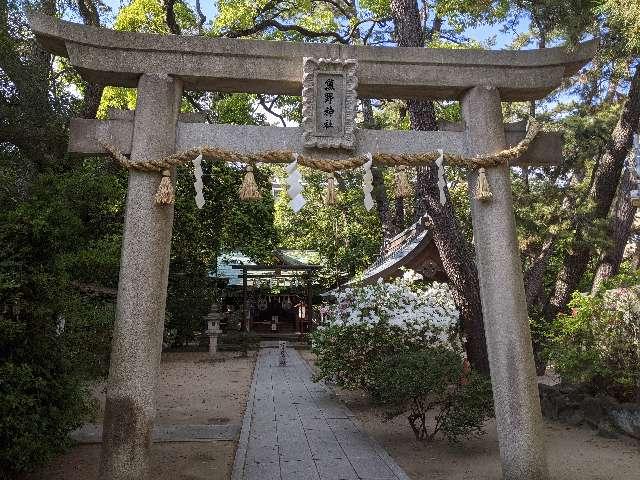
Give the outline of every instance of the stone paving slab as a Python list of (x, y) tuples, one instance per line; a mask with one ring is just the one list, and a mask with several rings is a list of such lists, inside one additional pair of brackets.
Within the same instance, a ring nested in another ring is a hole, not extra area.
[[(153, 442), (161, 443), (168, 442), (192, 442), (215, 441), (234, 441), (238, 436), (240, 432), (240, 425), (236, 424), (218, 425), (179, 425), (160, 425), (154, 426), (153, 433)], [(87, 424), (70, 434), (71, 438), (79, 443), (83, 444), (102, 443), (102, 424)]]
[(279, 350), (275, 348), (262, 348), (259, 353), (246, 409), (232, 476), (232, 480), (410, 480), (406, 474), (379, 444), (369, 437), (359, 425), (350, 411), (336, 399), (332, 391), (325, 384), (312, 382), (312, 370), (294, 349), (287, 348), (287, 366), (279, 366)]

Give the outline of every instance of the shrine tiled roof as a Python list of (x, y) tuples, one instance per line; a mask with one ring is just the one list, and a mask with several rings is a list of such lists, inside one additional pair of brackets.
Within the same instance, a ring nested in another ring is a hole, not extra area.
[(414, 258), (421, 253), (428, 247), (432, 240), (432, 235), (430, 230), (424, 226), (423, 220), (420, 220), (387, 241), (380, 256), (360, 275), (349, 281), (346, 285), (351, 285), (361, 283), (372, 283), (378, 280), (378, 278), (386, 278), (406, 266), (410, 259)]
[[(233, 252), (226, 252), (218, 256), (215, 271), (210, 272), (210, 277), (226, 280), (228, 286), (242, 286), (242, 270), (233, 267), (239, 265), (256, 266), (257, 264), (250, 257), (239, 251)], [(318, 252), (310, 250), (278, 249), (273, 252), (273, 256), (276, 263), (281, 266), (299, 267), (319, 265), (320, 259)], [(253, 283), (256, 279), (249, 279), (249, 284)], [(282, 283), (288, 283), (284, 279)]]

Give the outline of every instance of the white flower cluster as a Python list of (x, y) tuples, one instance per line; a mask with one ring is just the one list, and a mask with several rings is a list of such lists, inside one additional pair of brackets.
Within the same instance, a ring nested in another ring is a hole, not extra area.
[(435, 282), (425, 287), (416, 287), (415, 282), (423, 277), (408, 269), (401, 278), (389, 284), (380, 281), (376, 284), (345, 289), (337, 294), (336, 304), (329, 307), (326, 318), (326, 325), (375, 325), (386, 324), (399, 327), (407, 331), (423, 332), (430, 331), (433, 336), (442, 341), (448, 340), (450, 332), (456, 327), (459, 315), (447, 285)]
[(619, 288), (606, 291), (604, 295), (605, 305), (610, 308), (623, 314), (625, 320), (630, 320), (631, 318), (640, 316), (640, 287), (636, 286), (635, 287)]

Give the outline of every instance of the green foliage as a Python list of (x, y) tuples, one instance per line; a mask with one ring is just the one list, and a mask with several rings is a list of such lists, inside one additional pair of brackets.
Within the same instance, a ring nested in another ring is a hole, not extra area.
[[(57, 4), (8, 1), (0, 16), (0, 173), (4, 180), (0, 190), (0, 345), (2, 382), (0, 386), (0, 441), (16, 448), (0, 452), (2, 471), (19, 470), (46, 459), (66, 444), (66, 434), (87, 412), (82, 382), (105, 375), (114, 313), (113, 298), (87, 295), (85, 287), (115, 288), (118, 278), (126, 173), (101, 160), (73, 160), (65, 157), (68, 118), (80, 109), (84, 85), (65, 59), (52, 61), (36, 47), (25, 23), (25, 6), (58, 16)], [(601, 152), (618, 117), (629, 74), (639, 49), (638, 5), (617, 0), (559, 1), (492, 1), (444, 0), (425, 7), (426, 24), (436, 17), (444, 20), (443, 28), (427, 45), (447, 48), (480, 45), (463, 37), (465, 27), (510, 19), (505, 28), (521, 29), (518, 22), (531, 20), (530, 32), (521, 32), (514, 47), (531, 44), (544, 33), (550, 41), (576, 40), (588, 33), (602, 36), (605, 47), (587, 73), (571, 84), (570, 92), (580, 96), (581, 105), (558, 103), (548, 118), (566, 134), (565, 163), (558, 168), (538, 168), (514, 175), (517, 223), (524, 265), (530, 267), (550, 233), (557, 241), (544, 281), (547, 292), (579, 226), (584, 239), (597, 248), (606, 243), (604, 222), (582, 222), (591, 207), (586, 195)], [(324, 285), (338, 284), (368, 266), (377, 254), (382, 241), (377, 214), (363, 210), (360, 174), (339, 175), (339, 205), (327, 209), (321, 201), (326, 178), (318, 172), (305, 172), (307, 207), (295, 216), (282, 196), (274, 202), (269, 193), (269, 176), (283, 177), (282, 170), (261, 167), (256, 176), (265, 198), (250, 205), (236, 199), (243, 172), (232, 166), (204, 162), (206, 205), (202, 211), (194, 207), (191, 171), (178, 168), (178, 192), (172, 245), (166, 325), (177, 333), (175, 342), (184, 342), (204, 327), (202, 319), (217, 292), (207, 279), (219, 251), (241, 250), (257, 260), (268, 259), (273, 246), (318, 250), (324, 259)], [(577, 316), (559, 318), (551, 352), (567, 378), (587, 382), (624, 397), (631, 395), (637, 382), (637, 350), (628, 350), (635, 326), (624, 313), (605, 307), (603, 297), (576, 297)], [(355, 29), (350, 43), (393, 44), (395, 40), (389, 0), (370, 0), (338, 7), (301, 0), (290, 2), (219, 0), (209, 36), (248, 28), (247, 35), (261, 38), (330, 42), (335, 37), (307, 35), (297, 29), (253, 28), (268, 19), (312, 31), (348, 34), (358, 21), (374, 17), (383, 18), (365, 39), (370, 22)], [(414, 385), (412, 369), (447, 355), (441, 352), (406, 353), (420, 345), (389, 327), (380, 332), (358, 326), (332, 327), (314, 340), (327, 353), (320, 361), (327, 377), (335, 376), (346, 386), (374, 385), (382, 361), (392, 362), (409, 386), (391, 385), (399, 398), (439, 390), (433, 378)], [(263, 125), (268, 118), (258, 106), (259, 100), (281, 112), (282, 121), (300, 121), (299, 97), (186, 92), (182, 110), (206, 108), (215, 122)], [(162, 0), (133, 0), (117, 12), (114, 27), (119, 30), (167, 34), (165, 11)], [(454, 438), (471, 429), (481, 414), (472, 397), (453, 407), (457, 416), (444, 415), (441, 431)], [(384, 128), (409, 129), (409, 120), (404, 101), (374, 101), (375, 124)], [(465, 175), (452, 170), (448, 172), (454, 206), (468, 238), (472, 238)], [(98, 115), (104, 119), (108, 107), (135, 109), (135, 90), (106, 87)], [(184, 34), (198, 34), (196, 16), (187, 3), (179, 1), (173, 6), (177, 22)], [(458, 103), (436, 103), (438, 119), (460, 120)], [(549, 326), (535, 310), (534, 335), (541, 343), (548, 337)], [(442, 370), (443, 381), (455, 386), (459, 361)], [(523, 103), (504, 107), (507, 118), (521, 116), (530, 106)], [(458, 399), (473, 391), (470, 386), (456, 393)], [(386, 171), (385, 182), (391, 186), (392, 171)], [(64, 332), (57, 332), (58, 322), (64, 318)]]
[[(129, 4), (120, 9), (113, 26), (115, 30), (149, 33), (166, 34), (170, 33), (165, 20), (165, 9), (163, 3), (159, 0), (132, 0)], [(178, 0), (174, 5), (174, 11), (178, 25), (184, 30), (195, 29), (196, 25), (195, 14), (187, 4)]]
[(375, 125), (381, 129), (385, 129), (410, 130), (410, 121), (405, 102), (399, 101), (383, 101), (379, 107), (374, 110)]
[(113, 243), (119, 244), (120, 216), (123, 188), (117, 177), (105, 180), (96, 175), (96, 164), (85, 162), (75, 170), (56, 175), (43, 174), (32, 180), (28, 197), (15, 196), (0, 215), (0, 338), (0, 444), (8, 446), (0, 450), (0, 470), (8, 475), (45, 463), (69, 445), (68, 433), (86, 420), (91, 411), (87, 402), (86, 381), (106, 374), (114, 309), (112, 303), (80, 297), (75, 288), (76, 283), (103, 281), (103, 285), (115, 285), (117, 281), (119, 249), (113, 249)]
[(256, 95), (240, 93), (241, 94), (231, 94), (221, 95), (214, 105), (214, 110), (216, 117), (216, 121), (220, 123), (240, 125), (261, 125), (265, 123), (265, 119), (263, 114), (256, 114), (255, 109)]
[[(454, 330), (458, 317), (448, 288), (435, 284), (425, 287), (414, 282), (420, 277), (408, 270), (402, 280), (388, 284), (382, 283), (345, 289), (336, 296), (336, 304), (325, 309), (326, 321), (311, 334), (312, 350), (316, 356), (317, 380), (328, 380), (348, 389), (362, 389), (370, 395), (373, 401), (386, 406), (390, 418), (407, 413), (410, 426), (419, 440), (432, 440), (440, 431), (451, 441), (481, 432), (484, 422), (493, 415), (491, 386), (488, 379), (468, 370), (462, 356), (462, 350)], [(432, 423), (427, 416), (433, 409), (436, 413)]]
[(62, 331), (59, 336), (59, 344), (64, 347), (65, 357), (69, 364), (69, 371), (84, 381), (91, 381), (95, 379), (106, 379), (108, 373), (110, 356), (113, 325), (115, 317), (115, 305), (111, 299), (95, 299), (83, 297), (78, 294), (70, 294), (65, 299), (59, 319), (64, 321)]
[(637, 55), (640, 54), (640, 4), (637, 2), (628, 2), (621, 0), (599, 0), (597, 3), (596, 12), (607, 15), (609, 25), (614, 31), (614, 35), (622, 48), (628, 53)]
[[(9, 480), (16, 473), (30, 470), (35, 466), (46, 463), (69, 446), (68, 433), (86, 421), (91, 410), (86, 400), (87, 396), (80, 379), (73, 374), (56, 337), (52, 332), (51, 325), (42, 325), (39, 318), (27, 321), (1, 317), (0, 322), (0, 418), (0, 471), (0, 478)], [(41, 329), (33, 331), (36, 323)]]
[(359, 3), (361, 8), (369, 11), (375, 16), (379, 18), (389, 17), (391, 15), (390, 4), (389, 0), (363, 0)]
[[(341, 172), (339, 182), (338, 203), (334, 206), (324, 206), (323, 197), (327, 178), (321, 172), (303, 169), (303, 175), (306, 183), (304, 195), (307, 203), (299, 213), (294, 214), (287, 204), (289, 200), (283, 192), (275, 201), (275, 226), (279, 233), (279, 246), (286, 248), (317, 250), (324, 260), (323, 281), (326, 286), (344, 281), (368, 266), (379, 252), (381, 239), (379, 218), (374, 211), (368, 212), (364, 209), (360, 175), (349, 172)], [(286, 185), (282, 169), (276, 171), (280, 182)]]
[(208, 312), (217, 292), (215, 286), (209, 278), (209, 272), (214, 269), (217, 256), (223, 251), (239, 250), (257, 260), (264, 260), (270, 256), (275, 245), (276, 233), (273, 223), (273, 199), (270, 193), (269, 177), (259, 168), (253, 173), (264, 197), (259, 202), (241, 202), (237, 193), (245, 173), (229, 165), (218, 162), (203, 162), (203, 191), (206, 201), (202, 209), (198, 209), (193, 199), (193, 172), (186, 168), (179, 168), (177, 172), (176, 200), (167, 303), (166, 328), (174, 332), (173, 341), (176, 346), (194, 339), (194, 334), (202, 332), (205, 328), (204, 317)]
[[(261, 21), (269, 19), (276, 19), (285, 24), (291, 24), (300, 26), (312, 31), (336, 31), (339, 27), (337, 12), (326, 3), (315, 3), (308, 0), (298, 0), (282, 3), (276, 3), (266, 0), (251, 1), (247, 0), (217, 0), (216, 5), (218, 13), (212, 24), (212, 34), (218, 36), (230, 31), (233, 32), (249, 30)], [(282, 31), (272, 27), (257, 32), (261, 37), (276, 40), (294, 40), (301, 41), (304, 37), (301, 33), (294, 31)]]
[[(612, 279), (603, 289), (592, 296), (576, 292), (571, 301), (572, 314), (560, 315), (555, 322), (549, 353), (550, 360), (564, 382), (589, 385), (595, 393), (604, 392), (622, 400), (640, 399), (640, 293), (637, 286), (639, 281), (637, 273), (632, 277), (620, 277)], [(619, 288), (606, 290), (614, 286)]]
[[(128, 4), (120, 9), (113, 24), (113, 29), (123, 31), (160, 34), (170, 34), (169, 28), (166, 23), (166, 16), (164, 4), (161, 0), (133, 0)], [(104, 89), (97, 115), (98, 118), (106, 118), (109, 108), (129, 110), (134, 110), (136, 105), (136, 89), (130, 88), (108, 86)], [(184, 33), (195, 33), (197, 24), (195, 14), (185, 2), (177, 1), (174, 5), (174, 11), (177, 23)]]
[[(374, 401), (386, 406), (390, 418), (408, 413), (408, 421), (417, 439), (430, 441), (439, 433), (443, 433), (450, 442), (458, 442), (460, 438), (483, 433), (483, 424), (493, 416), (493, 406), (491, 384), (489, 379), (475, 372), (465, 372), (459, 354), (450, 348), (441, 346), (415, 351), (407, 351), (380, 359), (372, 369), (371, 396)], [(433, 426), (429, 429), (429, 414), (433, 411)]]
[[(18, 258), (5, 258), (0, 264), (0, 359), (0, 446), (0, 478), (14, 478), (14, 474), (29, 470), (50, 460), (69, 446), (68, 433), (90, 418), (92, 410), (86, 388), (86, 380), (104, 372), (105, 349), (108, 351), (111, 312), (91, 312), (92, 306), (66, 300), (69, 296), (51, 275), (40, 267), (30, 272), (27, 264), (18, 264)], [(62, 321), (67, 325), (63, 332)], [(106, 338), (100, 337), (99, 332), (105, 334)], [(95, 328), (96, 324), (102, 325), (100, 329)]]
[(135, 110), (137, 97), (137, 93), (136, 89), (130, 88), (108, 86), (104, 88), (100, 104), (97, 113), (97, 118), (102, 119), (108, 118), (108, 110), (111, 108), (125, 110)]
[(375, 366), (380, 360), (401, 351), (421, 348), (420, 340), (415, 341), (411, 336), (405, 335), (401, 327), (383, 323), (371, 326), (365, 324), (351, 325), (333, 325), (319, 329), (311, 334), (313, 352), (316, 356), (316, 366), (318, 370), (317, 380), (327, 379), (342, 387), (349, 389), (369, 389), (373, 387), (376, 380), (374, 372)]

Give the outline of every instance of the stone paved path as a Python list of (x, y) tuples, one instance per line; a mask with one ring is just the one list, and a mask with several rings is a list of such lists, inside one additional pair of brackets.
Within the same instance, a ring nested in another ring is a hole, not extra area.
[(349, 410), (337, 400), (325, 385), (314, 383), (311, 378), (311, 369), (295, 350), (289, 348), (286, 368), (278, 366), (279, 350), (275, 348), (263, 348), (259, 352), (235, 461), (232, 480), (409, 480), (409, 478), (388, 454), (358, 426)]

